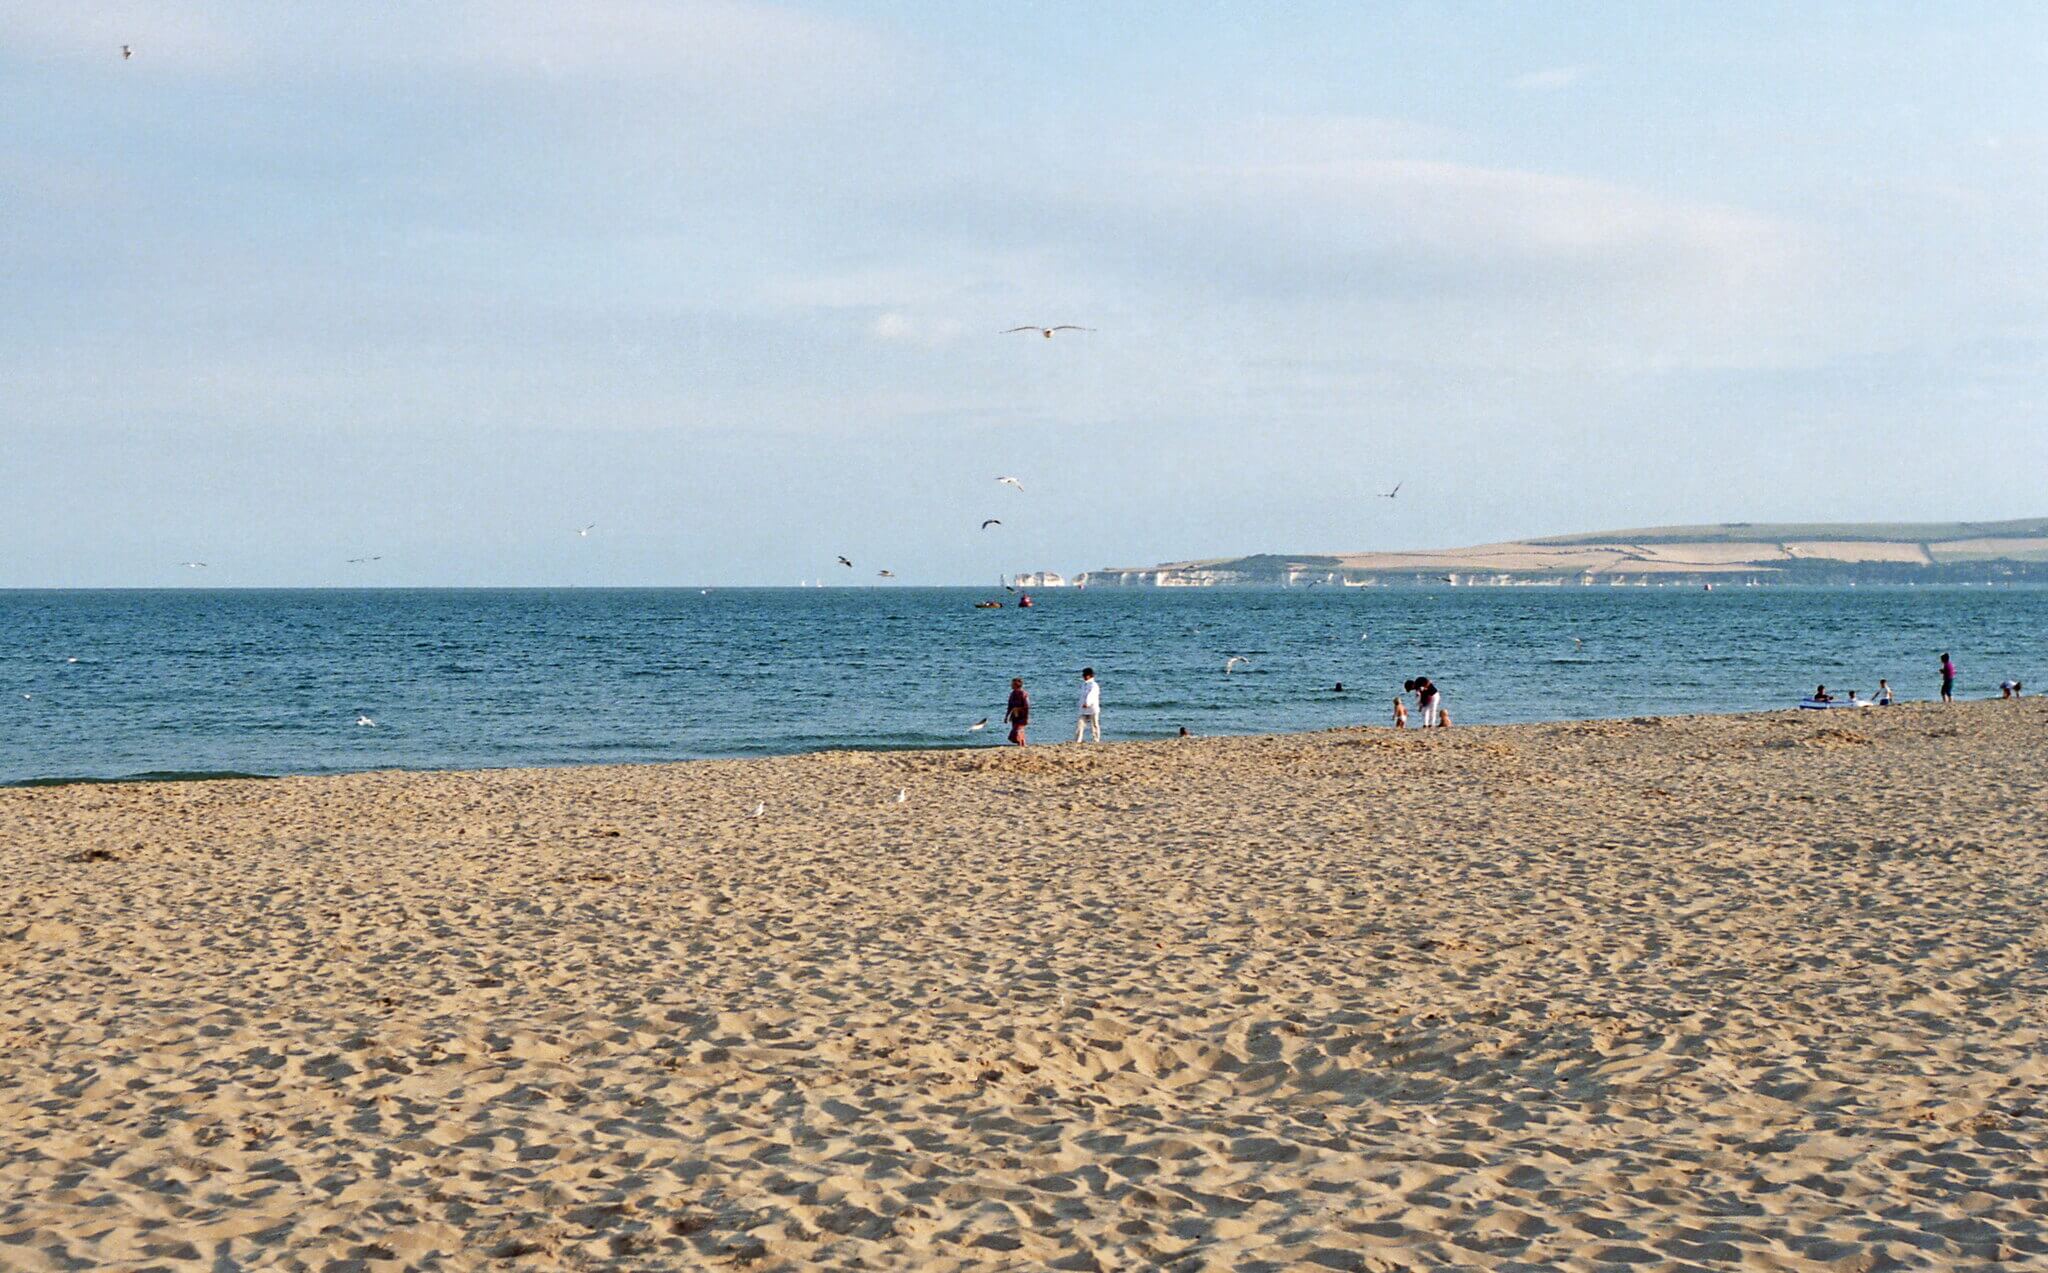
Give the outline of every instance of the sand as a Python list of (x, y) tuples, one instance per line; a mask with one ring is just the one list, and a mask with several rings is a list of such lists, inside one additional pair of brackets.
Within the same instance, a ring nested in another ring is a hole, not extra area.
[(0, 1267), (553, 1268), (1879, 1269), (2048, 1267), (2048, 792), (2041, 757), (2048, 701), (1477, 729), (913, 754), (832, 754), (750, 762), (0, 791)]

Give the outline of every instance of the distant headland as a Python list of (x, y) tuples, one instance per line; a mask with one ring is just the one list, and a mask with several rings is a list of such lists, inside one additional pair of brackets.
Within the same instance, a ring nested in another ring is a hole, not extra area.
[(1782, 524), (1736, 523), (1617, 530), (1448, 549), (1336, 554), (1262, 554), (1090, 571), (1084, 578), (1088, 585), (1183, 587), (1417, 586), (1422, 585), (1510, 586), (1805, 585), (2048, 582), (2048, 517), (1995, 522)]

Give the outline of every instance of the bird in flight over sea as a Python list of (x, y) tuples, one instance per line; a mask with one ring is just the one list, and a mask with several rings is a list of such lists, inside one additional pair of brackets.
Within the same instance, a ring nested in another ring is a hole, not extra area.
[(990, 518), (983, 521), (980, 526), (980, 529), (985, 530), (992, 526), (1003, 525), (999, 519)]
[(180, 564), (184, 567), (190, 569), (206, 568), (207, 563), (199, 561), (187, 561)]
[(842, 555), (836, 558), (837, 562), (842, 566), (851, 569), (854, 565), (849, 559)]
[(124, 61), (132, 59), (132, 47), (124, 43), (121, 47), (121, 55)]
[(1010, 334), (1018, 332), (1036, 332), (1042, 334), (1044, 338), (1049, 339), (1059, 330), (1091, 332), (1096, 329), (1069, 324), (1062, 324), (1050, 327), (1046, 327), (1035, 325), (1023, 325), (1005, 330), (1002, 334)]
[(883, 578), (895, 578), (894, 571), (883, 569), (877, 572), (878, 577)]
[(1249, 666), (1249, 660), (1244, 656), (1232, 656), (1225, 662), (1224, 671), (1228, 674), (1233, 670), (1236, 665), (1242, 663)]
[(1392, 499), (1396, 498), (1404, 482), (1397, 482), (1395, 486), (1390, 490), (1379, 494), (1380, 498)]
[(986, 729), (990, 719), (985, 717), (969, 726), (967, 732), (978, 732)]
[(1005, 484), (1010, 485), (1022, 492), (1023, 488), (1019, 480), (1010, 476), (1000, 476), (995, 480), (1000, 484)]
[(591, 532), (597, 525), (593, 523), (585, 526), (575, 531), (578, 537), (588, 537)]
[(359, 564), (381, 560), (381, 555), (372, 555), (348, 559), (348, 564)]
[(1574, 644), (1575, 650), (1583, 649), (1584, 644), (1583, 639), (1575, 636), (1571, 638)]
[(367, 714), (360, 713), (356, 719), (355, 724), (360, 727), (375, 727), (377, 722)]

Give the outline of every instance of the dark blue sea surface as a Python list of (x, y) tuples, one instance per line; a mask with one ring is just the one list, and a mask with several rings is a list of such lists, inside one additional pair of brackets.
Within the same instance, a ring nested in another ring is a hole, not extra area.
[(1955, 652), (1962, 697), (1991, 696), (2006, 676), (2048, 690), (2048, 590), (2011, 587), (1811, 590), (1725, 588), (1702, 590), (1611, 588), (1207, 590), (1044, 590), (1035, 609), (974, 610), (984, 591), (952, 589), (93, 591), (0, 591), (0, 781), (226, 773), (312, 773), (387, 768), (496, 767), (753, 755), (842, 747), (997, 745), (1009, 677), (1023, 676), (1035, 699), (1034, 742), (1070, 737), (1078, 669), (1092, 664), (1103, 683), (1105, 735), (1123, 739), (1384, 724), (1403, 679), (1432, 675), (1458, 724), (1786, 708), (1819, 683), (1869, 694), (1884, 675), (1903, 698), (1933, 697), (1940, 651)]

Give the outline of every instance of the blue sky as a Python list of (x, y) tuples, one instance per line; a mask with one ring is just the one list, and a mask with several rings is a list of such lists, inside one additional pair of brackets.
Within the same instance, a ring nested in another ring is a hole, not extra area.
[[(1363, 5), (775, 5), (604, 0), (379, 7), (131, 0), (79, 5), (0, 5), (0, 585), (786, 583), (833, 574), (836, 553), (927, 583), (1221, 554), (1433, 546), (1666, 521), (1997, 518), (2048, 514), (2048, 11), (2029, 6)], [(1051, 341), (996, 332), (1024, 321), (1098, 327)]]

